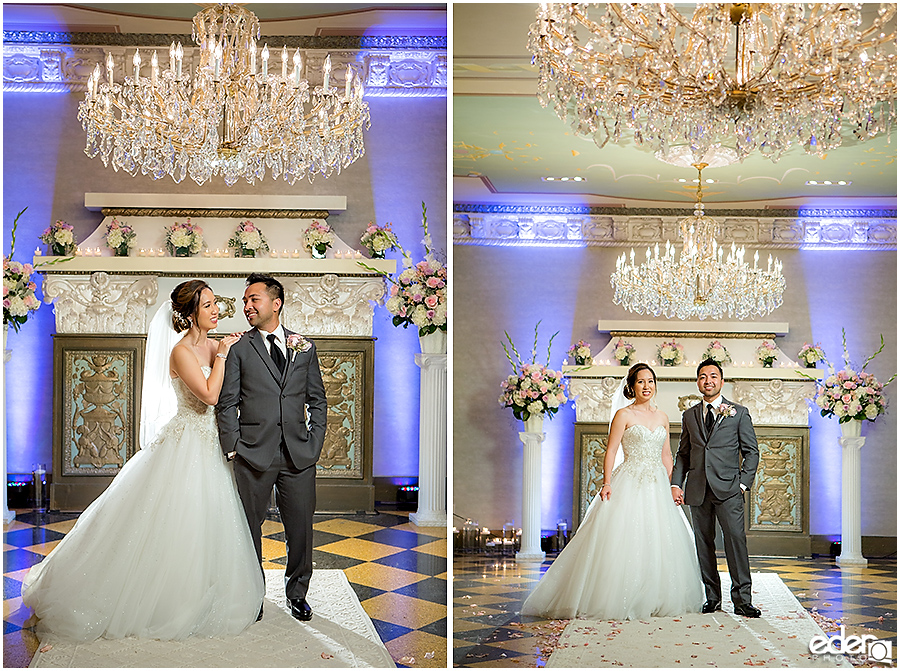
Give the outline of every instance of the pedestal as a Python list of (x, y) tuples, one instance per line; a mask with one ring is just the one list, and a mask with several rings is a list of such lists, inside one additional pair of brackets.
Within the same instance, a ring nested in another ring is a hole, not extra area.
[(416, 354), (415, 361), (420, 370), (419, 465), (419, 477), (418, 510), (410, 515), (410, 521), (418, 526), (427, 527), (447, 527), (446, 496), (447, 433), (446, 427), (447, 375), (447, 353), (424, 353), (427, 348), (423, 345), (423, 353)]
[(522, 510), (523, 518), (521, 549), (516, 555), (516, 561), (543, 561), (545, 554), (541, 549), (541, 444), (545, 438), (541, 422), (536, 421), (538, 417), (542, 420), (542, 416), (532, 416), (525, 424), (525, 431), (519, 433), (520, 440), (524, 443), (523, 498)]
[[(6, 449), (7, 438), (6, 425), (6, 413), (4, 408), (2, 423), (3, 464), (3, 523), (7, 524), (13, 521), (15, 517), (15, 512), (8, 509), (7, 499), (8, 479), (8, 457)], [(8, 325), (3, 331), (4, 365), (8, 362), (11, 356), (11, 350), (7, 349)]]
[(864, 567), (868, 564), (861, 551), (861, 456), (860, 451), (865, 442), (865, 438), (861, 436), (861, 420), (852, 420), (849, 422), (840, 424), (842, 436), (839, 440), (842, 448), (841, 547), (841, 555), (835, 560), (839, 566), (846, 566)]

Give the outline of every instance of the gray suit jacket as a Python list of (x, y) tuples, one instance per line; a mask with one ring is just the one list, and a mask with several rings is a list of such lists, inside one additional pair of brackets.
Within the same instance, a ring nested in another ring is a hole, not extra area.
[(736, 414), (732, 417), (718, 416), (708, 436), (703, 421), (703, 403), (698, 403), (684, 412), (679, 448), (674, 465), (671, 483), (684, 489), (684, 501), (689, 505), (702, 505), (707, 483), (716, 497), (723, 500), (739, 492), (741, 483), (748, 489), (752, 486), (759, 460), (759, 454), (756, 436), (748, 410), (744, 407), (722, 398), (722, 402), (735, 408)]
[[(224, 380), (217, 407), (218, 428), (222, 450), (226, 454), (235, 451), (255, 470), (264, 471), (273, 463), (283, 440), (295, 466), (302, 469), (315, 464), (323, 447), (327, 418), (327, 402), (315, 346), (302, 353), (287, 349), (288, 358), (283, 375), (279, 372), (258, 329), (253, 328), (231, 347), (227, 358)], [(285, 329), (286, 337), (294, 333)]]

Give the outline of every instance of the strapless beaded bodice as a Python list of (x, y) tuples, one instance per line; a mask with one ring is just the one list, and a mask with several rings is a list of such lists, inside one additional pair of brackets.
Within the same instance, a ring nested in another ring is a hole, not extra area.
[[(187, 428), (196, 432), (202, 438), (197, 444), (208, 446), (216, 450), (220, 450), (216, 420), (215, 407), (206, 404), (191, 392), (187, 385), (179, 378), (173, 378), (172, 383), (177, 401), (177, 412), (168, 429), (172, 431), (182, 431)], [(201, 366), (204, 376), (208, 378), (212, 369), (206, 366)], [(160, 434), (167, 433), (165, 429)]]
[(665, 426), (661, 425), (652, 430), (642, 425), (636, 424), (625, 429), (621, 443), (625, 461), (618, 467), (628, 472), (643, 481), (657, 477), (661, 468), (665, 473), (661, 455), (664, 442), (667, 437)]

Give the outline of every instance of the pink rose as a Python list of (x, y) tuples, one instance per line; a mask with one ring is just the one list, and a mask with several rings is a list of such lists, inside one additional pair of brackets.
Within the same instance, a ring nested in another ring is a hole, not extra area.
[(425, 304), (430, 308), (436, 307), (439, 301), (437, 296), (433, 295), (425, 297)]

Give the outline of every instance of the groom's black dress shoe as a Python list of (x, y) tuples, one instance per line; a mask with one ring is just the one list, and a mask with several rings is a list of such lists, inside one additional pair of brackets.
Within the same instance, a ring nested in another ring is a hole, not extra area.
[(734, 612), (739, 615), (750, 618), (759, 618), (761, 615), (761, 611), (750, 603), (734, 604)]
[(716, 611), (721, 611), (721, 602), (717, 601), (707, 600), (703, 605), (701, 611), (703, 614), (707, 614), (712, 613)]
[(308, 604), (305, 599), (289, 599), (291, 607), (291, 613), (294, 618), (303, 621), (307, 621), (311, 620), (313, 614), (311, 608)]

